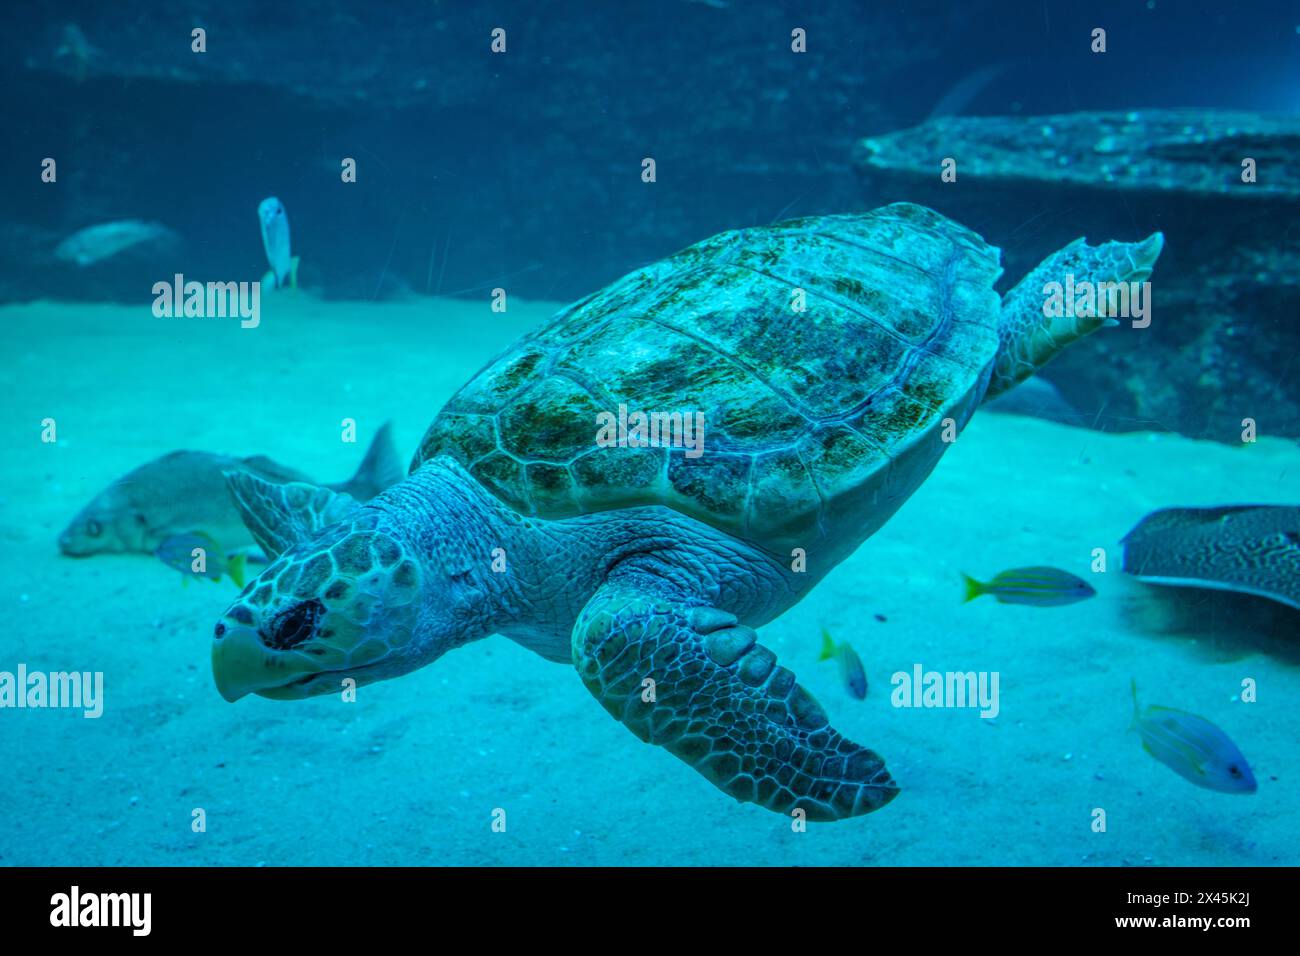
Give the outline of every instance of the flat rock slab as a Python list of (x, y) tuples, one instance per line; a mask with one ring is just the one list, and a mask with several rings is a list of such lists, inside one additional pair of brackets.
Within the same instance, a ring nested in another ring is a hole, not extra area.
[[(1292, 160), (1300, 150), (1300, 117), (1224, 111), (1186, 110), (1144, 110), (1119, 112), (1087, 112), (1036, 117), (940, 117), (913, 128), (860, 140), (857, 161), (862, 171), (885, 170), (938, 179), (943, 158), (956, 159), (958, 177), (1091, 187), (1111, 190), (1300, 201), (1300, 172)], [(1242, 182), (1242, 161), (1247, 158), (1256, 160), (1256, 183)]]

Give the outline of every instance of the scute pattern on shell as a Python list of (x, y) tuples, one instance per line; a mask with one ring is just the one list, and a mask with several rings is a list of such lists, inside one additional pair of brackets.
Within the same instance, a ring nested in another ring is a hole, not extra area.
[[(663, 504), (775, 549), (812, 532), (833, 535), (832, 523), (881, 509), (880, 524), (928, 473), (943, 447), (916, 448), (937, 442), (937, 425), (951, 413), (962, 426), (978, 399), (997, 346), (999, 252), (971, 231), (924, 207), (899, 203), (864, 214), (810, 218), (720, 234), (642, 269), (561, 311), (549, 325), (525, 337), (481, 371), (449, 401), (427, 431), (411, 467), (437, 455), (453, 456), (490, 490), (522, 514), (554, 518), (613, 508)], [(621, 403), (630, 411), (705, 414), (704, 455), (689, 459), (681, 448), (615, 448), (596, 445), (597, 413), (617, 413)], [(805, 291), (805, 311), (792, 308), (794, 289)]]

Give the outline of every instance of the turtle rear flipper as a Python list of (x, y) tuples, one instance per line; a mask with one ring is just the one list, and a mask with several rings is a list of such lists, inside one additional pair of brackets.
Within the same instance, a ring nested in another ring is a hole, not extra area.
[[(1163, 233), (1156, 232), (1137, 243), (1110, 241), (1092, 247), (1081, 237), (1045, 259), (1003, 297), (998, 331), (999, 346), (985, 400), (996, 397), (1033, 374), (1068, 345), (1106, 325), (1115, 325), (1120, 303), (1128, 303), (1131, 286), (1148, 280), (1164, 245)], [(1059, 315), (1045, 315), (1048, 285), (1055, 284), (1061, 290), (1068, 284), (1071, 289), (1090, 283), (1096, 296), (1096, 314), (1077, 314), (1073, 306)]]
[(693, 603), (689, 598), (648, 582), (608, 582), (589, 601), (573, 627), (573, 662), (588, 689), (610, 713), (644, 741), (662, 745), (729, 795), (783, 814), (802, 809), (809, 820), (833, 821), (879, 809), (899, 793), (879, 755), (844, 738), (829, 725), (825, 712), (787, 669), (776, 665), (774, 653), (755, 642), (756, 633), (727, 612)]

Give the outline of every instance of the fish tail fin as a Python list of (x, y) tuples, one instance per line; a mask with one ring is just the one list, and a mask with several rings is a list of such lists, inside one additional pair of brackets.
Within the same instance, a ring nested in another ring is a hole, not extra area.
[(348, 494), (360, 502), (367, 501), (401, 480), (406, 472), (402, 466), (392, 437), (391, 422), (385, 422), (375, 435), (355, 474), (345, 483), (328, 486), (333, 490)]
[(985, 593), (984, 585), (980, 582), (967, 574), (961, 573), (965, 584), (965, 595), (962, 603), (968, 602)]
[(833, 640), (826, 629), (822, 628), (822, 645), (818, 660), (823, 661), (833, 658), (835, 653), (835, 645)]
[(246, 556), (242, 553), (238, 553), (229, 559), (227, 566), (227, 573), (236, 586), (241, 590), (244, 588), (245, 582)]
[(300, 258), (295, 256), (290, 259), (289, 282), (289, 287), (295, 290), (298, 288), (298, 270)]

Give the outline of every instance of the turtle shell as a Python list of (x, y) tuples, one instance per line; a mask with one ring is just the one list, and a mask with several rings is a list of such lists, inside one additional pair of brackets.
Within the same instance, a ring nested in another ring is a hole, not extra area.
[(777, 552), (828, 541), (855, 548), (914, 491), (943, 453), (945, 418), (960, 429), (982, 396), (997, 345), (999, 252), (971, 231), (925, 207), (899, 203), (864, 214), (808, 218), (719, 234), (636, 272), (569, 307), (486, 366), (449, 401), (426, 431), (411, 468), (442, 454), (458, 460), (482, 485), (522, 515), (556, 518), (638, 506), (666, 506)]

